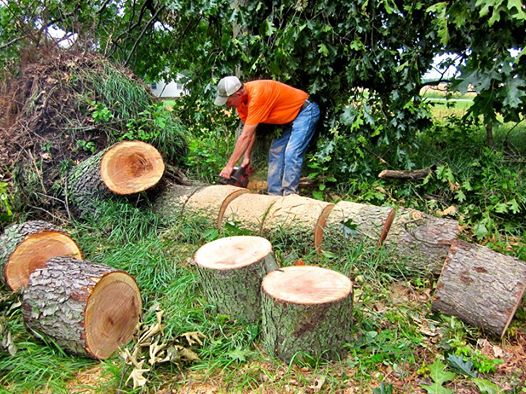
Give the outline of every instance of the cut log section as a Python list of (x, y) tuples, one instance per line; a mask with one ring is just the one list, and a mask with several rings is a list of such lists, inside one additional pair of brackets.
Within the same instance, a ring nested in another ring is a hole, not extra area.
[(12, 225), (6, 228), (4, 233), (0, 238), (0, 279), (7, 287), (14, 291), (27, 286), (30, 274), (36, 269), (44, 267), (50, 258), (60, 256), (66, 256), (76, 259), (82, 259), (82, 254), (76, 242), (61, 229), (49, 223), (42, 221), (29, 221), (24, 223)]
[(167, 222), (173, 222), (181, 217), (188, 201), (191, 196), (207, 185), (195, 185), (189, 186), (174, 184), (168, 184), (163, 190), (157, 198), (153, 207), (153, 210), (157, 213)]
[(324, 230), (327, 218), (334, 206), (334, 204), (329, 203), (297, 195), (290, 195), (280, 198), (273, 204), (265, 218), (262, 229), (264, 233), (271, 233), (276, 230), (285, 229), (289, 232), (294, 233), (294, 236), (303, 236), (312, 241), (316, 250), (320, 250), (323, 240)]
[(257, 322), (261, 321), (260, 296), (261, 280), (266, 274), (278, 268), (274, 258), (270, 242), (264, 238), (253, 236), (237, 236), (233, 237), (222, 238), (204, 245), (194, 254), (194, 259), (201, 277), (205, 294), (209, 302), (216, 307), (219, 312), (247, 322)]
[(243, 194), (236, 198), (228, 205), (222, 218), (222, 222), (223, 226), (227, 222), (233, 222), (239, 225), (241, 228), (252, 231), (255, 233), (261, 233), (262, 228), (265, 218), (273, 204), (280, 198), (279, 196), (255, 194)]
[(47, 266), (36, 270), (31, 274), (28, 286), (23, 295), (23, 315), (27, 327), (36, 332), (53, 338), (55, 342), (67, 351), (97, 359), (105, 359), (112, 355), (120, 346), (125, 344), (131, 339), (139, 321), (142, 305), (139, 289), (134, 279), (126, 273), (101, 264), (95, 264), (84, 261), (77, 261), (64, 257), (57, 257), (48, 261)]
[(394, 256), (399, 258), (405, 260), (408, 266), (425, 273), (430, 273), (439, 274), (441, 270), (451, 244), (458, 237), (460, 229), (457, 221), (450, 219), (438, 218), (412, 209), (400, 208), (389, 231), (385, 240), (385, 245), (391, 248), (394, 252)]
[(249, 190), (231, 185), (212, 185), (201, 189), (192, 194), (186, 203), (185, 210), (189, 213), (208, 217), (214, 220), (216, 227), (220, 228), (223, 215), (230, 203), (239, 196), (243, 194), (249, 193)]
[(469, 324), (479, 327), (484, 331), (499, 337), (503, 336), (522, 300), (526, 287), (526, 263), (515, 258), (497, 253), (486, 247), (472, 244), (457, 240), (453, 242), (438, 282), (432, 305), (433, 310), (456, 316)]
[(383, 233), (387, 234), (390, 226), (389, 219), (394, 210), (389, 207), (383, 207), (346, 201), (340, 201), (335, 206), (328, 216), (326, 228), (326, 237), (329, 242), (333, 239), (341, 241), (342, 237), (350, 242), (363, 242), (369, 245), (376, 245), (381, 244)]
[(351, 340), (352, 314), (352, 282), (344, 275), (327, 269), (311, 266), (292, 266), (273, 271), (264, 278), (262, 284), (262, 333), (264, 346), (269, 353), (278, 357), (288, 363), (298, 353), (308, 353), (317, 357), (333, 359), (344, 355), (343, 345)]
[(165, 167), (160, 153), (152, 146), (146, 143), (138, 141), (124, 141), (116, 144), (82, 162), (72, 169), (68, 177), (67, 193), (69, 201), (80, 214), (95, 212), (98, 201), (107, 199), (114, 195), (128, 196), (148, 190), (157, 184), (163, 175)]

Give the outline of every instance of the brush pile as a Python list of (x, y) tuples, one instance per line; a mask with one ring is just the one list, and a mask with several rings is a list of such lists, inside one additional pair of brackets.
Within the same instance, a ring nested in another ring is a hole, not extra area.
[(12, 72), (12, 77), (0, 84), (0, 180), (9, 183), (18, 206), (56, 211), (64, 209), (63, 192), (67, 172), (75, 165), (120, 140), (127, 139), (143, 139), (157, 146), (167, 163), (177, 164), (177, 158), (184, 157), (185, 146), (184, 129), (169, 113), (159, 123), (152, 113), (162, 104), (156, 103), (144, 83), (126, 69), (111, 63), (98, 54), (54, 49), (31, 54), (21, 64), (20, 69)]

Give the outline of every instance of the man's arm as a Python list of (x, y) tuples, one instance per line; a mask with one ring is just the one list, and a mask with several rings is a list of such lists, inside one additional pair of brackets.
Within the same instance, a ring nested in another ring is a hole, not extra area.
[(246, 150), (245, 149), (244, 158), (242, 163), (242, 167), (246, 167), (250, 165), (252, 151), (256, 137), (256, 133), (255, 132), (252, 136), (251, 140), (250, 140)]
[[(231, 175), (233, 168), (237, 162), (245, 152), (249, 149), (251, 150), (254, 142), (257, 125), (248, 125), (244, 124), (242, 132), (236, 142), (234, 150), (229, 159), (226, 165), (221, 172), (220, 176), (228, 179)], [(248, 153), (250, 154), (250, 150)]]

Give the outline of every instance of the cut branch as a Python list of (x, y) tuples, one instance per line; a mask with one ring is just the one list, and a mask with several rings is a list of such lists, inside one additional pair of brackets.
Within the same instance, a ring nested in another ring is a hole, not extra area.
[(384, 179), (420, 179), (424, 178), (434, 170), (433, 166), (427, 168), (415, 170), (384, 170), (379, 173), (378, 177)]

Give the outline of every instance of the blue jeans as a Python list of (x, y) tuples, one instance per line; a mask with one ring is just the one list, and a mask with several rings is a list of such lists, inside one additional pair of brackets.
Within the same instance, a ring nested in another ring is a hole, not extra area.
[(303, 162), (303, 156), (314, 134), (316, 126), (320, 116), (320, 110), (316, 103), (311, 102), (307, 107), (301, 110), (290, 126), (284, 129), (281, 137), (273, 140), (269, 151), (268, 168), (268, 194), (277, 195), (282, 195), (297, 194), (298, 188)]

